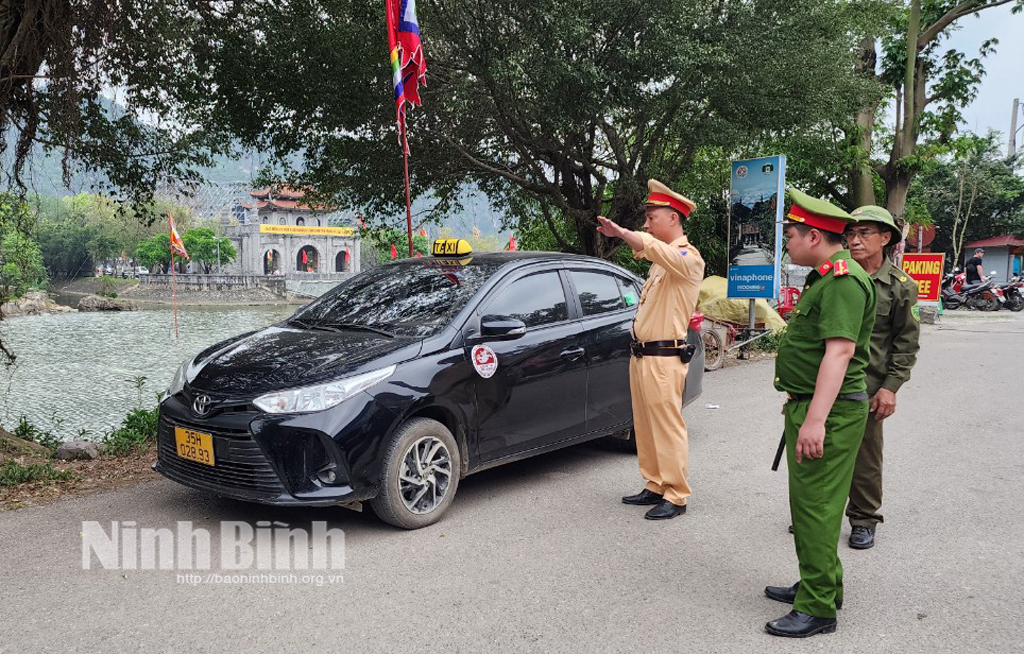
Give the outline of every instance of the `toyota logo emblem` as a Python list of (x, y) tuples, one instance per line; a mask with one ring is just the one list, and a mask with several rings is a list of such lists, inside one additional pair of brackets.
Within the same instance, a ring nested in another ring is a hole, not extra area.
[(195, 413), (200, 416), (206, 415), (209, 411), (211, 399), (206, 395), (197, 396), (193, 402), (192, 407)]

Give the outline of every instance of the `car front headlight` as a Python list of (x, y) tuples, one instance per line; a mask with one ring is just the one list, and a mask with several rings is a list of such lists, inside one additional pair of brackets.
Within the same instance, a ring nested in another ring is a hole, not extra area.
[(263, 412), (275, 414), (290, 413), (304, 413), (322, 411), (336, 406), (345, 400), (368, 388), (389, 378), (397, 370), (395, 365), (386, 368), (324, 384), (295, 389), (284, 390), (266, 394), (255, 399), (253, 404)]
[(166, 393), (165, 397), (170, 397), (182, 391), (185, 383), (186, 375), (186, 370), (191, 360), (185, 360), (179, 367), (171, 381)]

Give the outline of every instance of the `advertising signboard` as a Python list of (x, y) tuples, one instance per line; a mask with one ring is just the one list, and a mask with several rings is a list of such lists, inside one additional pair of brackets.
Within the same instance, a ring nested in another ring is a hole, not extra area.
[(735, 298), (772, 298), (778, 296), (780, 280), (781, 221), (784, 203), (786, 159), (784, 155), (772, 156), (732, 162), (730, 194), (728, 296)]

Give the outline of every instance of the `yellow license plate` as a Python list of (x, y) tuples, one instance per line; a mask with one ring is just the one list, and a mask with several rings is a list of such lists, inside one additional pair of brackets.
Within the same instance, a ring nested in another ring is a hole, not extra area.
[(215, 465), (212, 435), (208, 433), (200, 432), (180, 427), (175, 427), (175, 432), (177, 452), (180, 457), (211, 466)]

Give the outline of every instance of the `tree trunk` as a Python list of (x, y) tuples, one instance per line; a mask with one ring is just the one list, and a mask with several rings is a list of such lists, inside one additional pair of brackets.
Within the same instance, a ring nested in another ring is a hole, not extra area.
[[(856, 143), (861, 152), (860, 164), (850, 170), (850, 189), (855, 206), (876, 205), (873, 180), (873, 173), (870, 163), (873, 138), (873, 127), (878, 104), (870, 104), (859, 109), (856, 116), (856, 124), (857, 128)], [(874, 38), (864, 38), (859, 45), (857, 61), (855, 65), (856, 75), (874, 78), (877, 57)]]
[(898, 221), (903, 216), (910, 184), (915, 174), (911, 166), (902, 165), (901, 159), (915, 155), (917, 134), (917, 124), (923, 107), (919, 97), (919, 85), (923, 85), (923, 79), (917, 79), (925, 73), (918, 64), (917, 56), (921, 19), (921, 9), (920, 0), (912, 0), (911, 4), (906, 37), (906, 65), (903, 86), (903, 108), (901, 121), (897, 122), (890, 159), (882, 175), (886, 185), (886, 208)]

